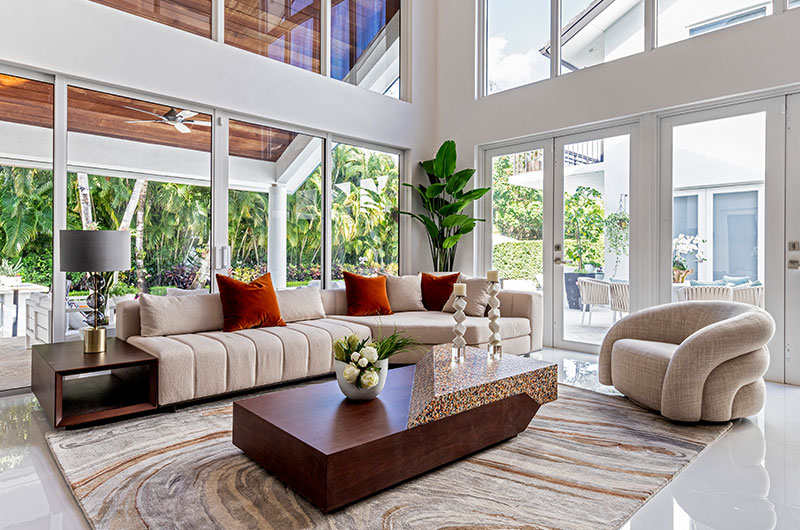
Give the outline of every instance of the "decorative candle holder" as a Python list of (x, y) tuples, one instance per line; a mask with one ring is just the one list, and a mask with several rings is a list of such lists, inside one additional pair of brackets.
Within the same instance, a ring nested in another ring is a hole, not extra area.
[(500, 302), (498, 296), (500, 289), (500, 284), (496, 281), (491, 281), (489, 293), (489, 310), (488, 314), (489, 320), (489, 328), (491, 332), (488, 346), (490, 358), (495, 359), (502, 359), (502, 339), (500, 333), (500, 326), (499, 321), (500, 315)]
[(453, 341), (452, 356), (453, 363), (460, 363), (465, 360), (466, 342), (464, 338), (464, 334), (466, 330), (464, 323), (466, 317), (464, 310), (467, 304), (466, 297), (456, 295), (454, 303), (454, 307), (455, 311), (454, 316), (456, 323), (453, 329), (455, 336)]

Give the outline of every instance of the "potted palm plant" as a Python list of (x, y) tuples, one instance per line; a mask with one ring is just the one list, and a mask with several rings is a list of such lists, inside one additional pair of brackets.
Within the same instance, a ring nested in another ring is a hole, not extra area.
[(485, 221), (463, 213), (466, 208), (490, 191), (490, 188), (480, 188), (464, 191), (475, 173), (476, 169), (466, 169), (456, 172), (457, 157), (455, 141), (450, 140), (443, 143), (433, 160), (420, 162), (428, 177), (429, 185), (419, 185), (403, 184), (416, 190), (427, 213), (399, 212), (417, 220), (425, 227), (435, 270), (438, 272), (453, 271), (458, 241), (465, 235), (473, 231), (477, 223)]

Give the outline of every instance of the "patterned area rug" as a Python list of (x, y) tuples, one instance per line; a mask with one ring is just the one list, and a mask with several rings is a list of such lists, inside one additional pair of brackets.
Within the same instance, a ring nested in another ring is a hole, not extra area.
[(515, 438), (328, 515), (323, 514), (255, 464), (231, 443), (232, 400), (81, 430), (48, 433), (48, 444), (89, 521), (97, 529), (199, 529), (204, 528), (245, 529), (468, 529), (616, 529), (699, 454), (730, 428), (730, 424), (688, 426), (671, 423), (620, 398), (560, 385), (558, 401), (543, 406), (526, 431)]

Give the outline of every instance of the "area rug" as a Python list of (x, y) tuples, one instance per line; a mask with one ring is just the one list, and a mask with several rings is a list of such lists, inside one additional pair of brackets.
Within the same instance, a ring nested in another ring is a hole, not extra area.
[(97, 529), (338, 529), (560, 529), (589, 530), (616, 529), (715, 440), (730, 428), (730, 424), (705, 424), (690, 426), (672, 423), (621, 398), (560, 385), (558, 401), (543, 406), (526, 431), (512, 439), (326, 516), (253, 462), (231, 443), (232, 400), (82, 430), (51, 432), (46, 436), (52, 452), (91, 526)]

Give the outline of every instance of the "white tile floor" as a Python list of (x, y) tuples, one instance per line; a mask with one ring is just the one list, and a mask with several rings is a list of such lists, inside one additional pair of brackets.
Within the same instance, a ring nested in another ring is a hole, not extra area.
[[(731, 431), (709, 449), (663, 490), (655, 495), (625, 526), (623, 530), (737, 530), (800, 530), (800, 388), (768, 383), (766, 409), (752, 418), (738, 422)], [(0, 398), (0, 529), (52, 530), (88, 528), (76, 503), (65, 485), (47, 448), (43, 434), (47, 429), (46, 422), (35, 398), (30, 393), (19, 396)], [(596, 356), (557, 350), (544, 350), (539, 356), (558, 363), (560, 381), (606, 393), (614, 390), (598, 384)]]

